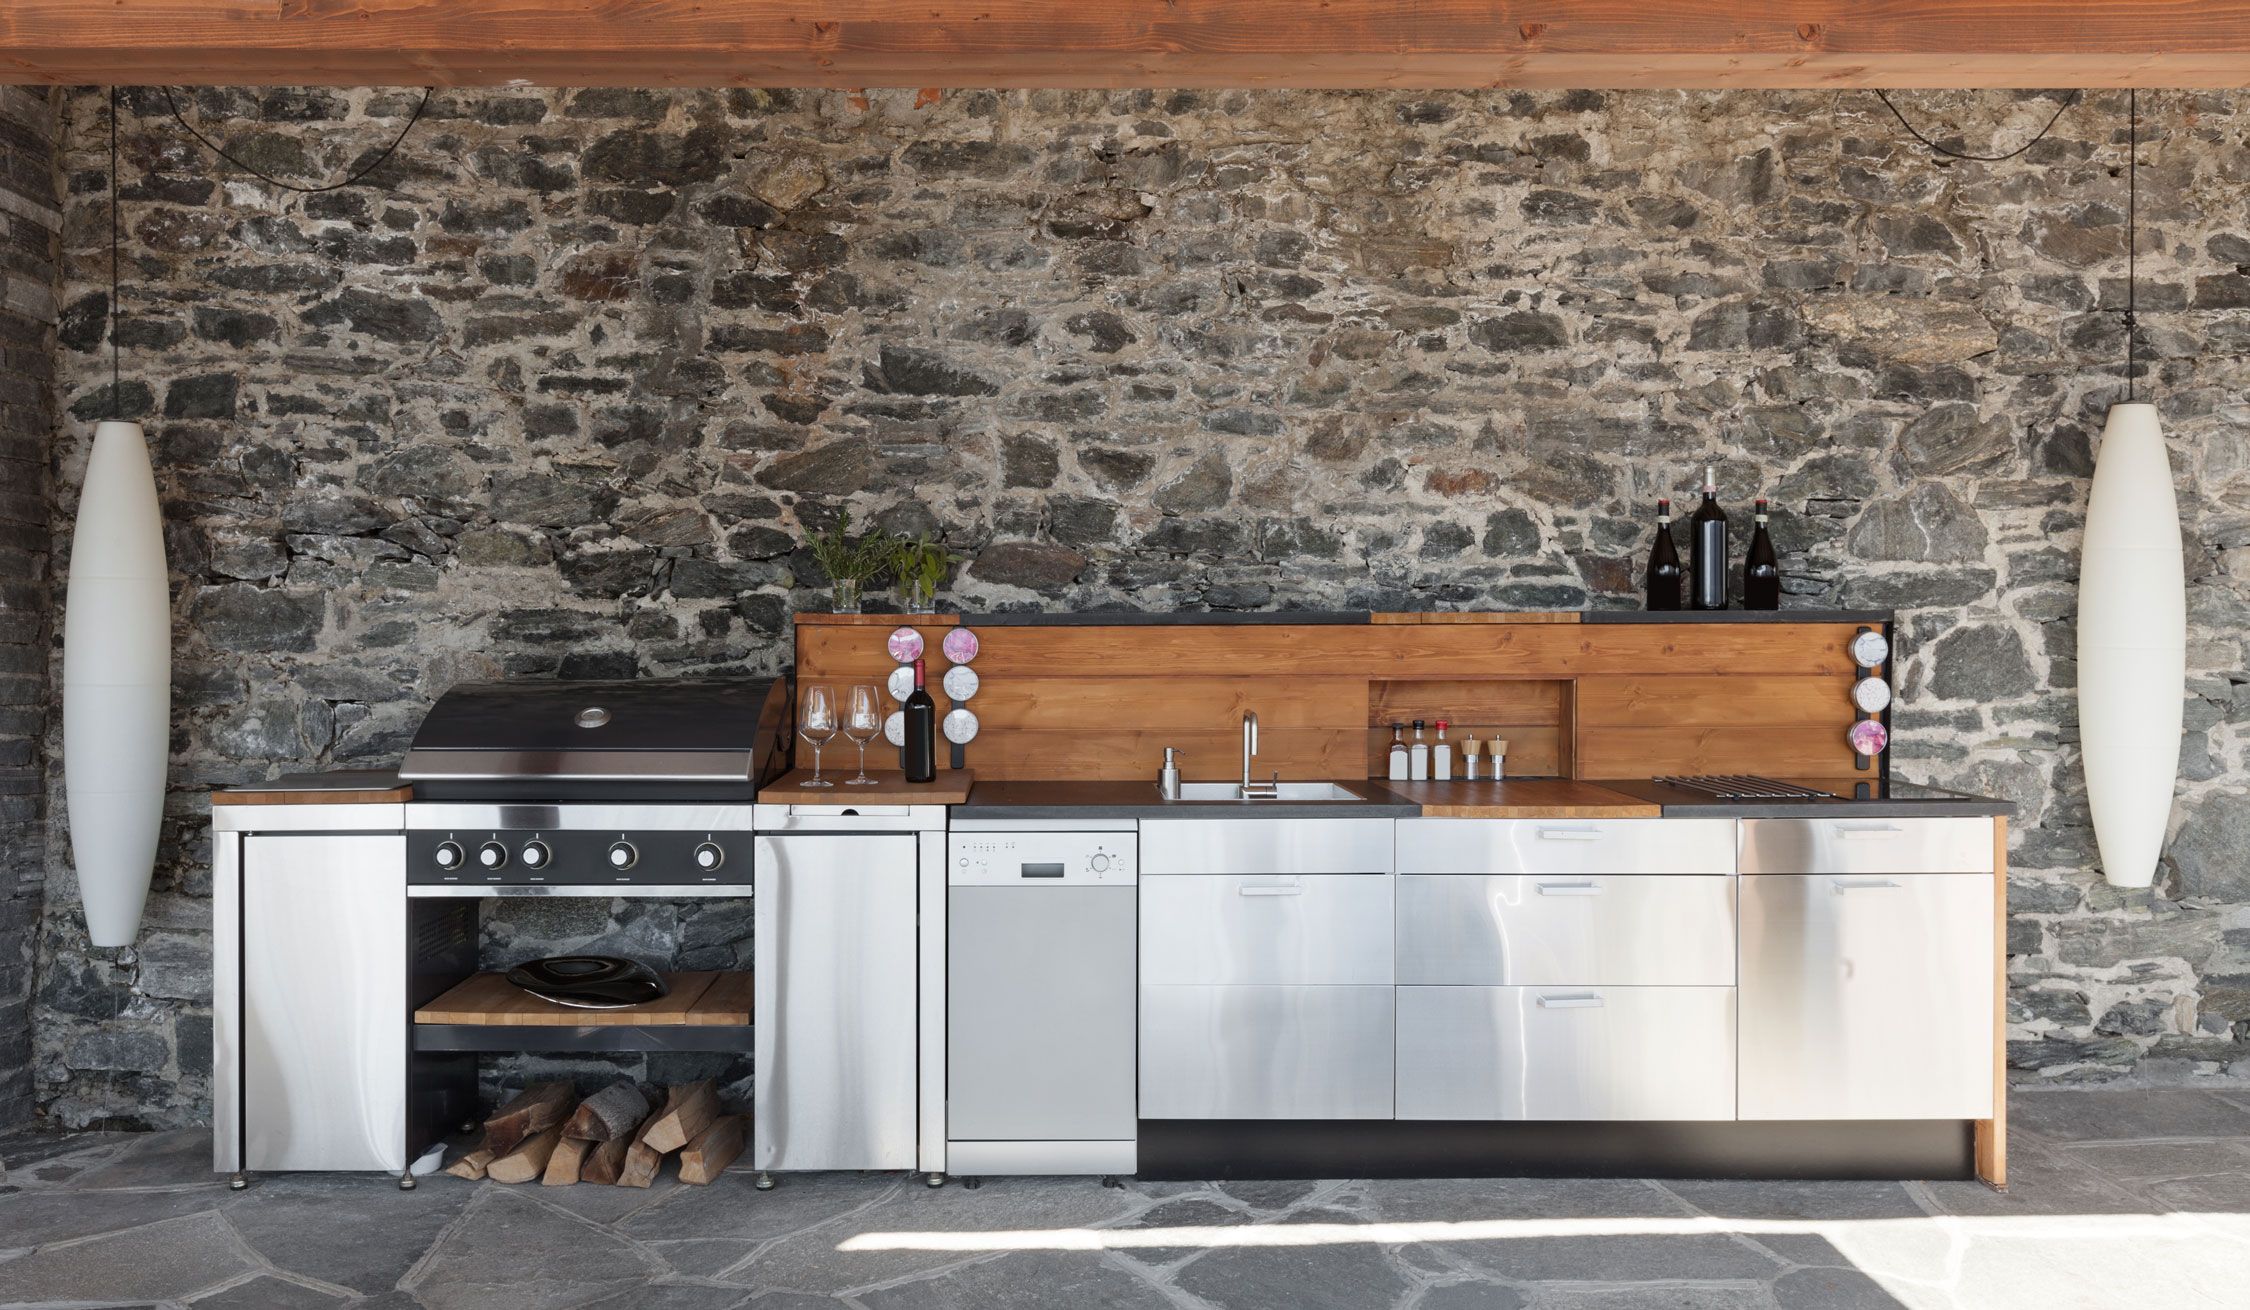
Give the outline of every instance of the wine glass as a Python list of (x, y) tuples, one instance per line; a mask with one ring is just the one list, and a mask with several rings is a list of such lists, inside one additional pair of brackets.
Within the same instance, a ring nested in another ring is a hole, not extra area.
[(837, 714), (831, 689), (822, 685), (809, 685), (802, 691), (799, 722), (799, 735), (812, 747), (814, 754), (813, 777), (799, 784), (807, 788), (831, 788), (834, 783), (821, 777), (821, 750), (838, 732)]
[(856, 684), (849, 687), (842, 731), (859, 749), (859, 770), (857, 776), (847, 780), (846, 785), (876, 785), (877, 780), (868, 776), (865, 769), (865, 753), (867, 746), (881, 731), (883, 717), (878, 689), (871, 684)]

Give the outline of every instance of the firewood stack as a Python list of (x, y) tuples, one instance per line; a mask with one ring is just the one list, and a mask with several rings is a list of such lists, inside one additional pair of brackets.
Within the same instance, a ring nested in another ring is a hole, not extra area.
[(585, 1182), (648, 1188), (656, 1179), (667, 1155), (679, 1154), (679, 1179), (689, 1184), (708, 1185), (740, 1155), (745, 1142), (746, 1118), (722, 1113), (714, 1080), (663, 1089), (623, 1079), (580, 1101), (569, 1081), (537, 1084), (516, 1096), (485, 1122), (483, 1143), (454, 1160), (444, 1172), (465, 1179), (558, 1186)]

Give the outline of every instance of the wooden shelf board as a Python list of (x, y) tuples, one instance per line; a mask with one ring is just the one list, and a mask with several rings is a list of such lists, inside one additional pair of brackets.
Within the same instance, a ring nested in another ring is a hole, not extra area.
[(678, 1026), (748, 1026), (751, 1021), (751, 975), (746, 972), (687, 971), (664, 975), (671, 991), (664, 997), (647, 1005), (616, 1009), (589, 1009), (561, 1005), (538, 998), (509, 983), (501, 972), (476, 973), (414, 1013), (415, 1023), (440, 1025), (573, 1028)]

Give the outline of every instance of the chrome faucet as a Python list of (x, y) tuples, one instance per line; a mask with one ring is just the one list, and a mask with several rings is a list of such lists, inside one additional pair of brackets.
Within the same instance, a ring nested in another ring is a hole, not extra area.
[(1243, 728), (1242, 776), (1238, 796), (1244, 800), (1277, 798), (1279, 794), (1278, 771), (1273, 782), (1253, 783), (1251, 776), (1251, 762), (1258, 752), (1258, 717), (1254, 711), (1245, 711), (1242, 722)]

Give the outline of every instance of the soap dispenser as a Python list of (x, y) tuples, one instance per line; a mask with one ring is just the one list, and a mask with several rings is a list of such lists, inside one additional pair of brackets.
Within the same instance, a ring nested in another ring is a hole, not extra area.
[(1180, 772), (1176, 762), (1176, 748), (1166, 746), (1159, 778), (1160, 797), (1167, 800), (1178, 800), (1181, 795), (1181, 783)]

